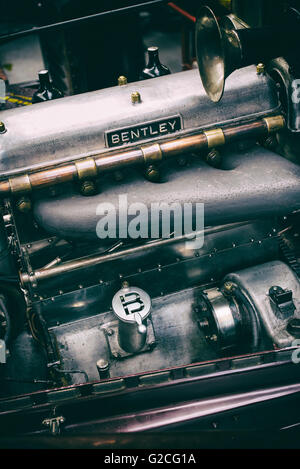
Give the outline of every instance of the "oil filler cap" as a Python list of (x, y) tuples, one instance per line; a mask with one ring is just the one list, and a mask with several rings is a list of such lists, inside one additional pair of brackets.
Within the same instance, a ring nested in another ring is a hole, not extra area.
[(125, 287), (118, 291), (113, 298), (112, 303), (112, 307), (115, 314), (120, 321), (126, 323), (137, 323), (137, 316), (141, 317), (140, 318), (141, 322), (144, 322), (151, 312), (151, 300), (149, 295), (143, 290), (139, 288), (135, 287)]

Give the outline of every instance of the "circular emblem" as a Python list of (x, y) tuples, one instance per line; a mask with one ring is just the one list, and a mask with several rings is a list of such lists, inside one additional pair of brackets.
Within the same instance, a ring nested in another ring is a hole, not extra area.
[(138, 314), (143, 322), (149, 316), (151, 309), (151, 301), (150, 297), (146, 292), (139, 288), (135, 287), (128, 287), (120, 290), (116, 293), (112, 301), (112, 307), (115, 314), (118, 318), (120, 320), (127, 323), (136, 323), (136, 314)]

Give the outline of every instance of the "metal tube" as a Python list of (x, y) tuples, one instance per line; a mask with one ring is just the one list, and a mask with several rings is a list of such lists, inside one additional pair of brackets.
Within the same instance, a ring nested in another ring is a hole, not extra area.
[[(31, 283), (36, 284), (39, 282), (53, 278), (59, 275), (73, 272), (83, 268), (87, 268), (107, 262), (110, 262), (125, 257), (152, 249), (154, 247), (161, 247), (175, 242), (179, 242), (188, 239), (188, 236), (182, 236), (175, 239), (164, 239), (157, 241), (151, 241), (147, 244), (108, 254), (101, 254), (75, 260), (69, 261), (51, 268), (38, 270), (33, 272), (29, 275), (28, 273), (21, 273), (20, 278), (22, 285), (25, 287)], [(216, 233), (223, 230), (228, 230), (237, 227), (246, 225), (248, 223), (244, 222), (225, 226), (205, 229), (205, 233), (208, 234)]]
[(285, 127), (285, 121), (282, 115), (262, 118), (246, 124), (231, 126), (223, 129), (217, 128), (202, 132), (198, 134), (165, 142), (160, 144), (154, 143), (135, 149), (109, 155), (103, 153), (90, 157), (62, 166), (50, 168), (42, 171), (17, 176), (0, 182), (0, 196), (6, 196), (10, 194), (17, 195), (27, 193), (34, 190), (53, 186), (65, 183), (85, 179), (85, 173), (88, 180), (91, 175), (91, 163), (93, 163), (93, 169), (95, 178), (98, 174), (115, 171), (126, 167), (147, 165), (158, 163), (163, 159), (167, 159), (188, 153), (191, 153), (218, 147), (245, 138), (259, 138), (278, 131)]

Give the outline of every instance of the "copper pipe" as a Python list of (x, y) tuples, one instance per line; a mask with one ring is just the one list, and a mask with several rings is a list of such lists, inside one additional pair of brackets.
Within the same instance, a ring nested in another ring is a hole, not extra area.
[[(151, 241), (145, 244), (123, 249), (121, 251), (98, 254), (78, 259), (65, 262), (58, 265), (47, 267), (47, 269), (43, 268), (35, 271), (30, 274), (21, 272), (20, 277), (22, 285), (26, 288), (30, 284), (34, 286), (43, 281), (65, 274), (75, 272), (81, 269), (86, 269), (103, 264), (104, 263), (121, 259), (130, 255), (147, 252), (154, 248), (167, 246), (173, 243), (178, 243), (189, 239), (189, 235), (184, 235), (176, 238), (162, 239), (154, 241)], [(235, 227), (246, 226), (249, 222), (242, 222), (229, 225), (225, 225), (217, 227), (205, 228), (204, 231), (206, 235), (216, 233), (225, 230), (229, 230)], [(204, 232), (198, 232), (197, 235), (198, 235)]]
[(14, 177), (0, 182), (0, 196), (18, 195), (40, 189), (78, 180), (90, 179), (92, 173), (95, 178), (100, 174), (114, 171), (128, 167), (148, 165), (158, 163), (163, 159), (167, 159), (190, 153), (208, 150), (214, 148), (246, 138), (259, 138), (278, 131), (285, 126), (284, 118), (280, 115), (258, 119), (250, 123), (237, 125), (224, 128), (216, 128), (193, 135), (176, 139), (161, 143), (151, 143), (135, 149), (112, 154), (103, 153), (64, 165)]

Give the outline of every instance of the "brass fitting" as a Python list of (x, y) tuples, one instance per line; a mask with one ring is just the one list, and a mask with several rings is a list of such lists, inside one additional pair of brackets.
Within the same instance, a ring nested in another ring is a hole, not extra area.
[(81, 160), (74, 163), (76, 167), (78, 179), (80, 180), (84, 180), (90, 178), (96, 177), (98, 172), (96, 164), (94, 159), (92, 158), (87, 158), (82, 160)]
[(30, 177), (27, 173), (23, 175), (14, 177), (9, 179), (9, 183), (11, 190), (12, 193), (14, 194), (27, 193), (32, 191)]
[(206, 158), (207, 163), (212, 166), (217, 168), (218, 167), (219, 167), (222, 162), (222, 157), (220, 151), (219, 151), (216, 149), (212, 149), (208, 154)]
[(146, 169), (145, 171), (145, 175), (148, 180), (152, 182), (159, 182), (160, 180), (160, 172), (156, 165), (149, 165)]
[(127, 84), (127, 78), (124, 76), (119, 76), (118, 81), (118, 86), (123, 86)]
[(140, 103), (141, 101), (141, 97), (140, 93), (136, 91), (131, 94), (131, 102), (134, 104)]
[(207, 144), (209, 149), (211, 149), (219, 146), (223, 146), (226, 142), (225, 143), (225, 138), (223, 130), (219, 128), (214, 129), (206, 131), (204, 133), (207, 139)]
[(143, 154), (144, 160), (146, 164), (150, 164), (162, 161), (163, 157), (162, 151), (160, 145), (158, 144), (151, 144), (153, 145), (144, 146), (140, 147)]
[(257, 66), (257, 74), (260, 75), (265, 74), (265, 65), (263, 63), (259, 63)]
[(31, 200), (27, 197), (22, 197), (16, 202), (16, 206), (19, 212), (23, 213), (27, 213), (31, 211), (32, 205)]
[(226, 282), (224, 285), (224, 289), (226, 293), (231, 294), (234, 290), (235, 288), (233, 283), (231, 282)]
[(89, 196), (91, 196), (96, 195), (97, 191), (96, 185), (94, 181), (88, 180), (81, 182), (80, 190), (81, 194), (88, 197)]
[(268, 131), (269, 134), (274, 133), (284, 128), (285, 126), (285, 120), (283, 116), (279, 115), (280, 116), (275, 116), (267, 117), (263, 119), (267, 127)]

